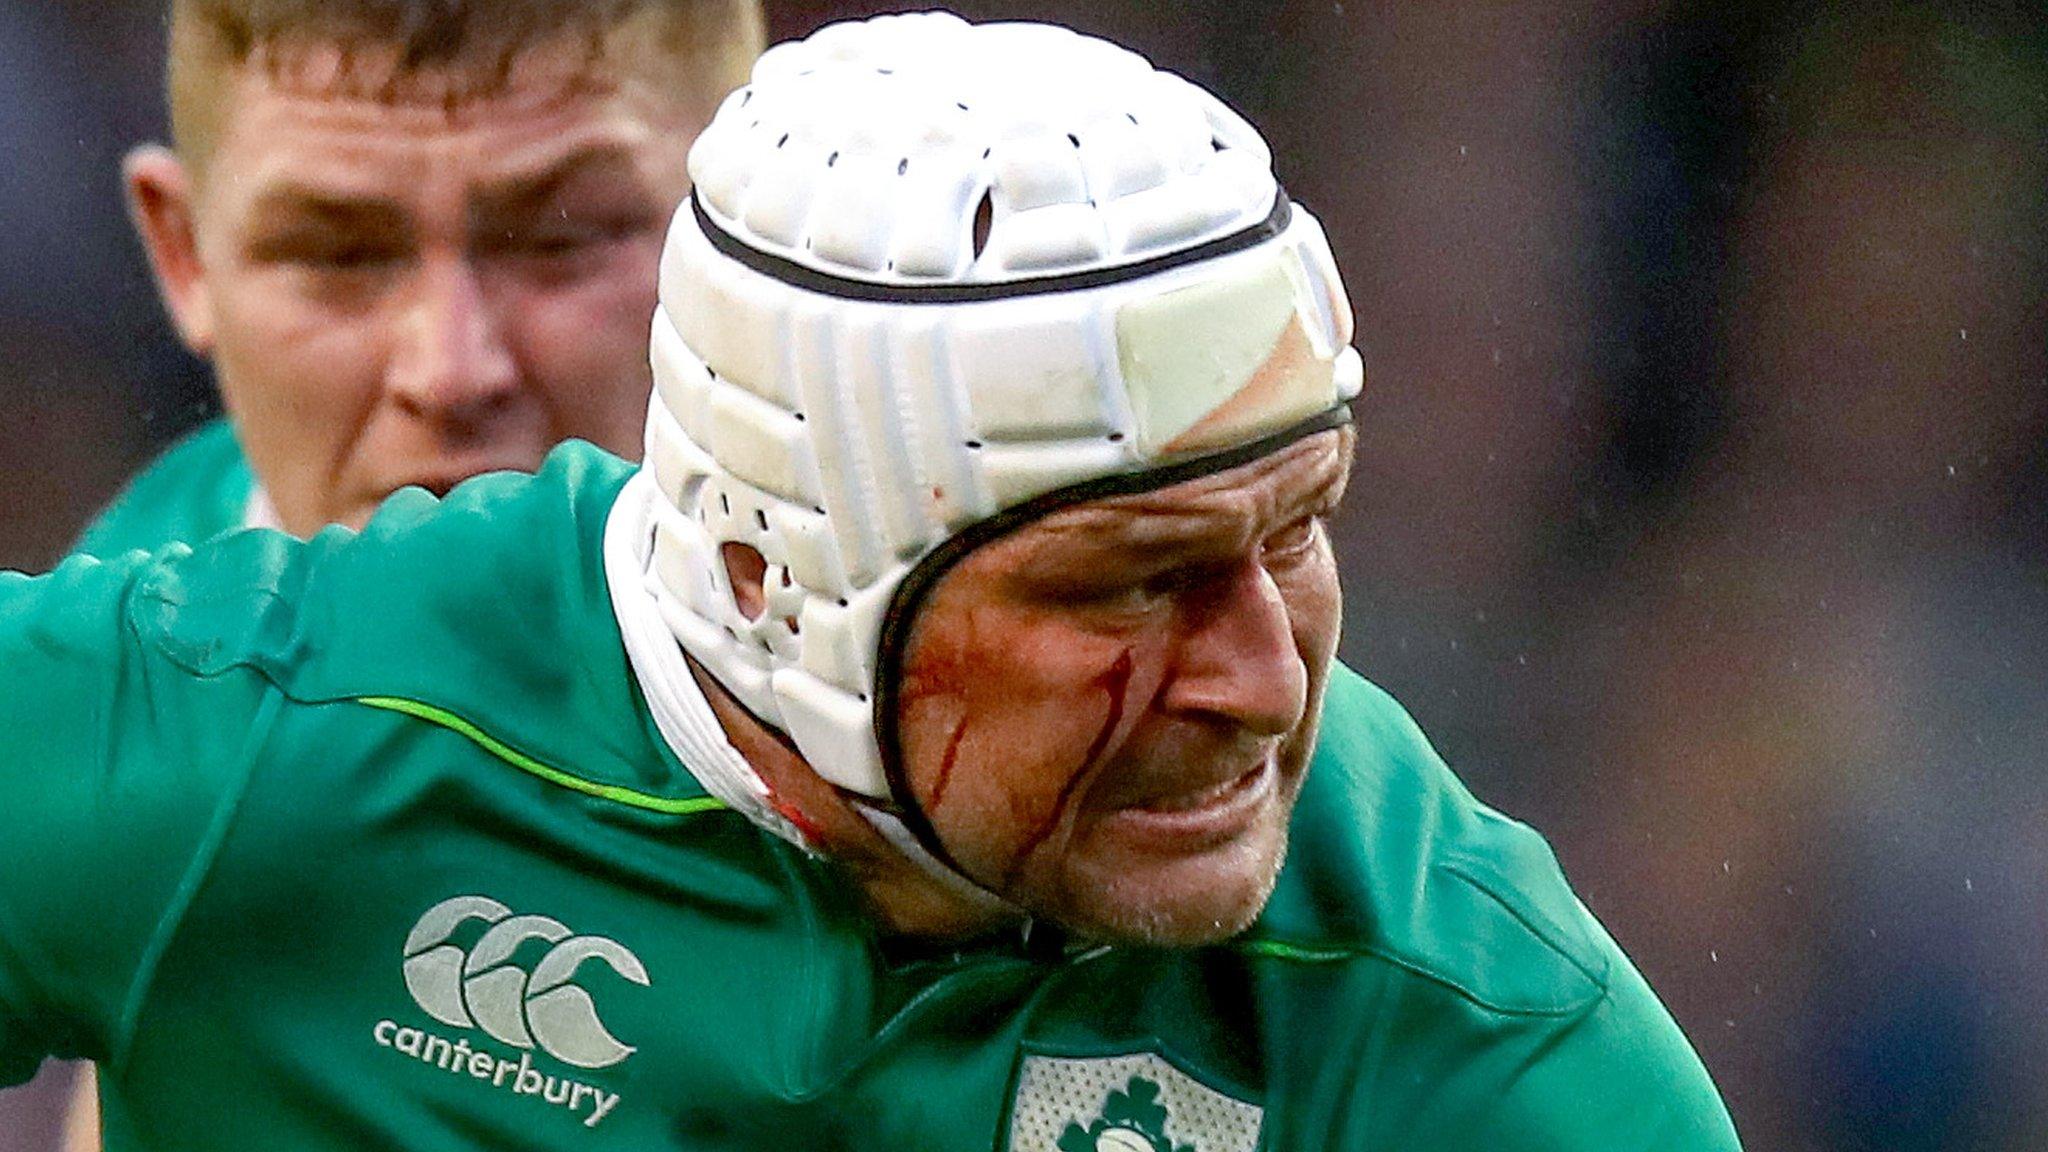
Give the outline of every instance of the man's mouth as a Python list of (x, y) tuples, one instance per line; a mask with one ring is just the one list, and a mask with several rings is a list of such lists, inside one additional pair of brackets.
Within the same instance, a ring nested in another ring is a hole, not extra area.
[(1236, 776), (1210, 785), (1154, 795), (1110, 810), (1100, 818), (1107, 827), (1163, 850), (1183, 853), (1222, 843), (1245, 832), (1276, 792), (1279, 775), (1276, 755), (1270, 752), (1250, 768)]
[(400, 487), (410, 486), (423, 488), (438, 498), (445, 498), (461, 480), (450, 476), (440, 478), (422, 478), (408, 482)]
[(519, 471), (532, 471), (538, 463), (522, 460), (480, 459), (459, 462), (459, 466), (425, 470), (389, 480), (382, 487), (381, 500), (406, 487), (421, 487), (438, 498), (446, 498), (452, 490), (468, 480), (488, 472), (508, 470)]
[(1220, 802), (1232, 794), (1249, 787), (1263, 770), (1265, 763), (1263, 759), (1259, 764), (1238, 775), (1206, 788), (1156, 797), (1131, 806), (1136, 810), (1159, 813), (1183, 812), (1203, 808)]

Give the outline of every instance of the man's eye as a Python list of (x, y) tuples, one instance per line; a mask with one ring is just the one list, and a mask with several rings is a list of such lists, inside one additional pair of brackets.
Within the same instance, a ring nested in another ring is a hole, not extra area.
[(257, 246), (255, 253), (258, 259), (294, 266), (320, 273), (349, 273), (378, 270), (405, 260), (406, 253), (401, 247), (385, 243), (334, 238), (298, 237)]
[(1171, 593), (1155, 579), (1092, 581), (1068, 584), (1052, 593), (1052, 598), (1064, 606), (1122, 616), (1140, 615), (1158, 607)]
[(314, 253), (305, 263), (344, 272), (373, 270), (394, 264), (403, 257), (396, 249), (373, 245), (346, 245)]
[(628, 221), (562, 219), (549, 221), (536, 227), (506, 230), (490, 245), (502, 254), (521, 259), (552, 262), (573, 259), (600, 250), (606, 246), (637, 234), (638, 224)]
[(544, 259), (556, 259), (576, 254), (594, 242), (592, 234), (581, 232), (546, 232), (506, 237), (505, 247), (508, 252), (524, 257)]

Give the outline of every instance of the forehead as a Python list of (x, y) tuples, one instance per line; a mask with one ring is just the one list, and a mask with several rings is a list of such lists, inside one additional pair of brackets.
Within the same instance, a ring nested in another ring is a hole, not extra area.
[(1086, 553), (1114, 550), (1147, 550), (1185, 546), (1237, 548), (1305, 515), (1328, 511), (1342, 495), (1348, 477), (1355, 435), (1350, 426), (1312, 434), (1271, 454), (1233, 468), (1150, 491), (1093, 500), (1054, 512), (1012, 533), (1006, 540), (1017, 551)]
[(634, 77), (593, 72), (583, 57), (532, 51), (517, 58), (488, 90), (477, 91), (475, 77), (454, 64), (391, 74), (379, 81), (375, 63), (337, 45), (305, 45), (284, 60), (254, 58), (231, 74), (225, 122), (206, 166), (236, 198), (251, 202), (284, 186), (302, 186), (337, 196), (422, 192), (452, 185), (471, 190), (519, 182), (580, 161), (614, 163), (629, 177), (636, 166), (673, 169), (677, 181), (694, 124), (688, 102)]

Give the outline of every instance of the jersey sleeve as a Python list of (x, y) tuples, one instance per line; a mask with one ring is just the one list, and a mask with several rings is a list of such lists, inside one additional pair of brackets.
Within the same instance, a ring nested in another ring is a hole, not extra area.
[(1561, 1023), (1548, 1041), (1504, 1087), (1498, 1107), (1491, 1112), (1490, 1134), (1477, 1145), (1507, 1152), (1739, 1152), (1740, 1144), (1727, 1109), (1697, 1054), (1645, 981), (1596, 923), (1591, 928), (1611, 952), (1607, 992), (1582, 1013)]
[(252, 716), (165, 656), (135, 619), (140, 590), (161, 577), (183, 549), (172, 549), (156, 560), (137, 552), (112, 563), (77, 557), (45, 577), (0, 573), (0, 815), (0, 1086), (25, 1080), (44, 1056), (111, 1058), (146, 990), (152, 960), (174, 929), (179, 908), (203, 879), (204, 847), (233, 806), (234, 747), (250, 739)]

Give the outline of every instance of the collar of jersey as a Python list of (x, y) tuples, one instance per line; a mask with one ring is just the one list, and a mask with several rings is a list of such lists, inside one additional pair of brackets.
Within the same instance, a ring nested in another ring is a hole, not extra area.
[(763, 828), (800, 847), (807, 847), (801, 832), (776, 810), (766, 783), (728, 739), (659, 606), (653, 572), (653, 510), (660, 496), (650, 473), (641, 470), (625, 484), (607, 519), (603, 542), (605, 575), (610, 601), (630, 667), (652, 721), (666, 747), (710, 795)]

